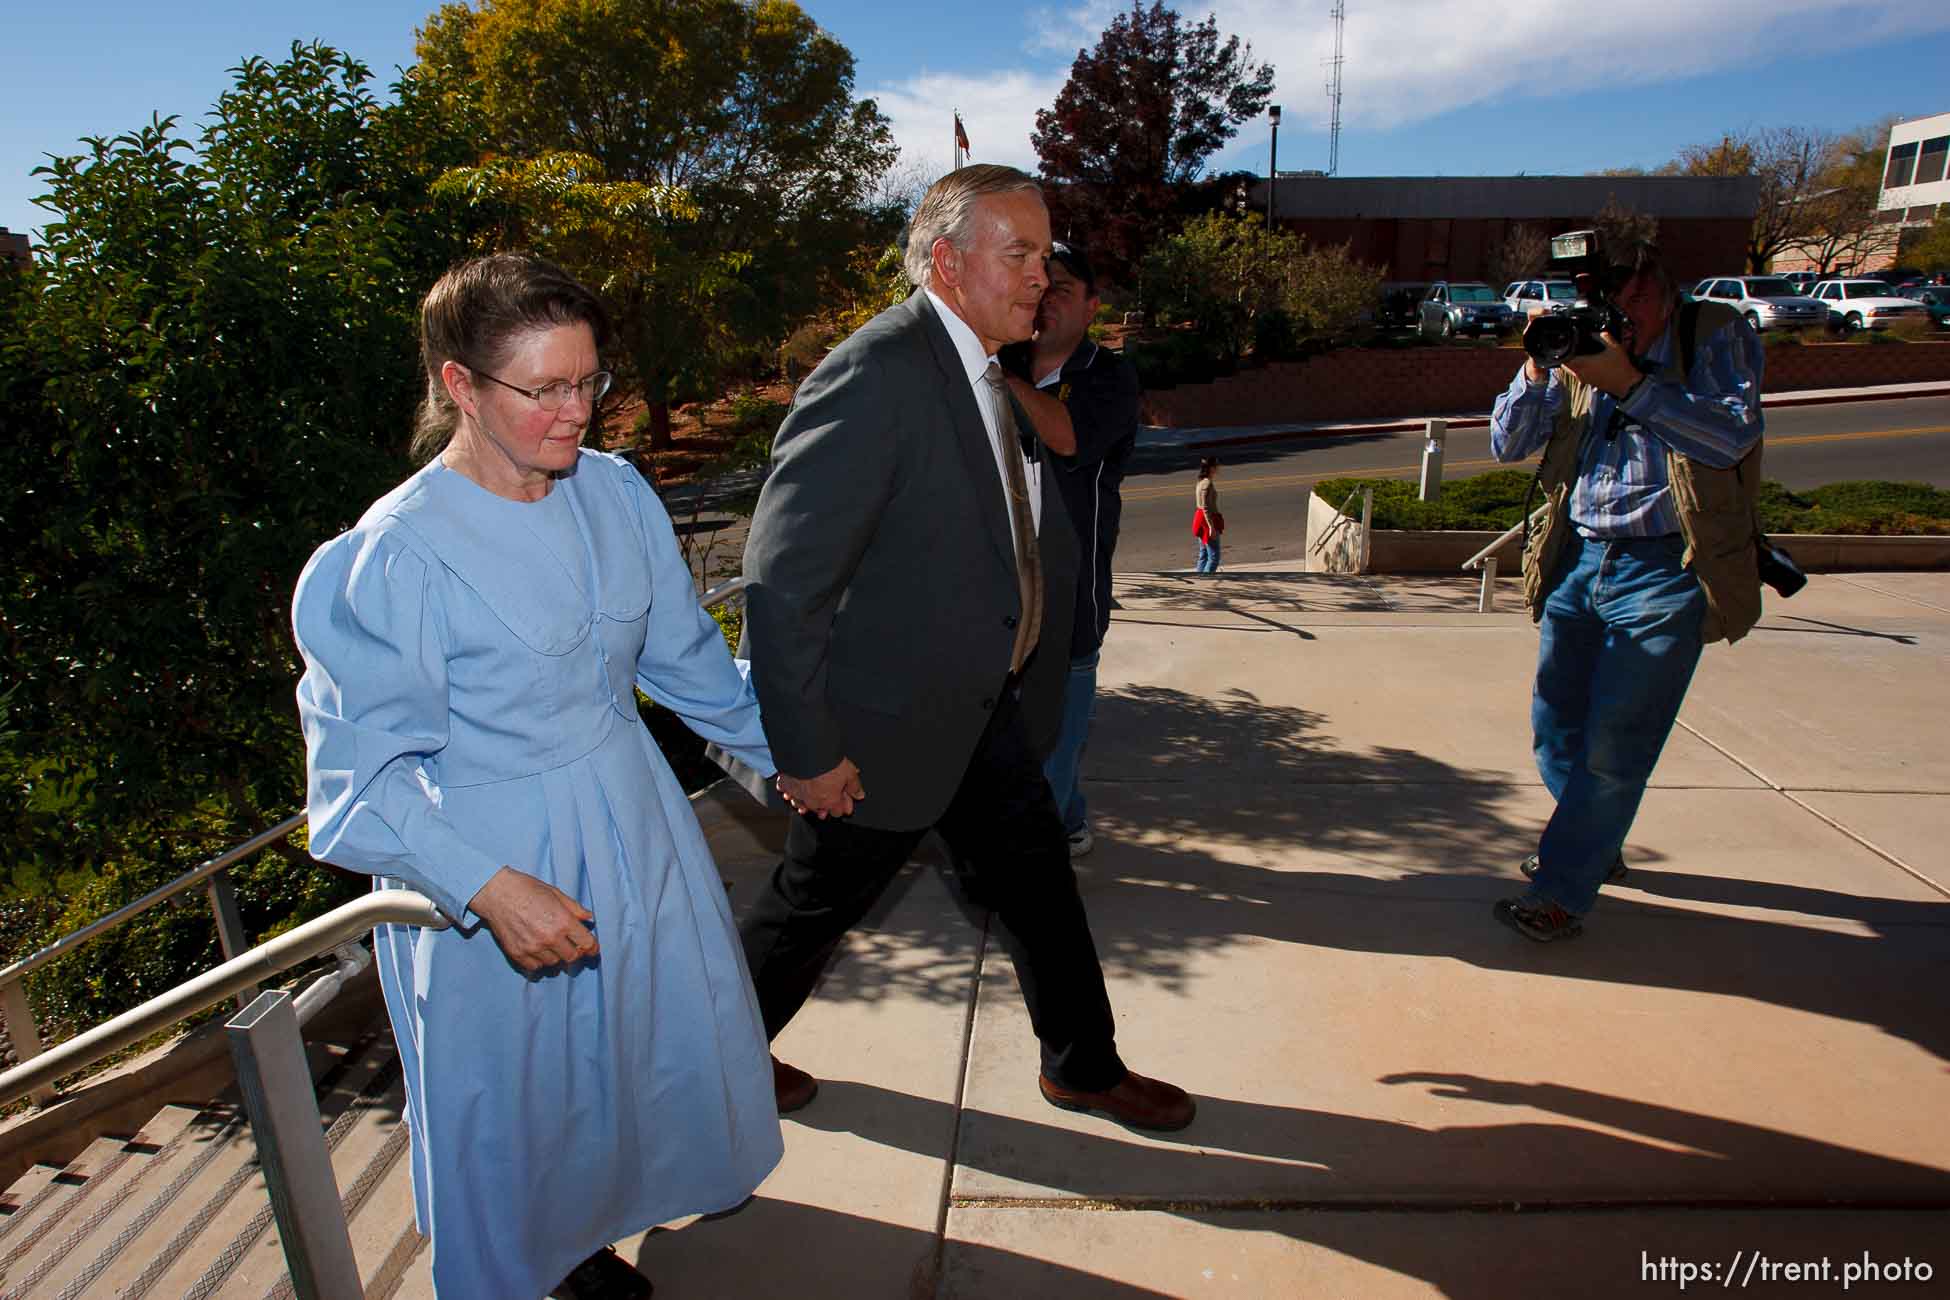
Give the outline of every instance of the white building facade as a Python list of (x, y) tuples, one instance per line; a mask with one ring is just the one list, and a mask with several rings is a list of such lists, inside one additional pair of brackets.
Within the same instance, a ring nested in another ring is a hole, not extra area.
[(1946, 163), (1950, 161), (1950, 112), (1897, 123), (1891, 129), (1877, 223), (1895, 226), (1918, 226), (1930, 224), (1940, 212), (1950, 216), (1950, 174), (1946, 174)]

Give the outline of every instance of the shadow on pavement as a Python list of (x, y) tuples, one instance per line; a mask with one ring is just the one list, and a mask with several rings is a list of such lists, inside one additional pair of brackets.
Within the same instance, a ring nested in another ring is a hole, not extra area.
[[(1537, 1169), (1552, 1187), (1552, 1212), (1603, 1209), (1622, 1185), (1645, 1195), (1618, 1207), (1638, 1211), (1659, 1206), (1826, 1207), (1845, 1189), (1852, 1204), (1937, 1211), (1950, 1206), (1950, 1171), (1871, 1155), (1796, 1135), (1571, 1087), (1437, 1073), (1408, 1073), (1377, 1080), (1378, 1086), (1429, 1087), (1435, 1095), (1540, 1111), (1613, 1130), (1608, 1132), (1536, 1118), (1435, 1128), (1344, 1114), (1205, 1097), (1194, 1128), (1160, 1141), (1131, 1139), (1101, 1123), (1093, 1133), (972, 1110), (962, 1115), (957, 1164), (1034, 1184), (1013, 1208), (1051, 1215), (1067, 1212), (1060, 1201), (1040, 1210), (1035, 1201), (1053, 1196), (1093, 1201), (1080, 1215), (1114, 1209), (1148, 1210), (1228, 1228), (1244, 1228), (1236, 1216), (1252, 1212), (1252, 1228), (1315, 1243), (1427, 1281), (1453, 1297), (1506, 1297), (1510, 1282), (1469, 1249), (1430, 1251), (1406, 1235), (1343, 1233), (1336, 1211), (1475, 1211), (1483, 1216), (1515, 1217), (1537, 1184), (1484, 1193), (1484, 1170)], [(953, 1119), (948, 1104), (846, 1080), (828, 1080), (815, 1103), (792, 1121), (928, 1155)], [(1153, 1295), (1032, 1257), (951, 1239), (944, 1295), (999, 1295), (1007, 1278), (1025, 1295)], [(933, 1243), (927, 1235), (794, 1206), (761, 1203), (739, 1216), (747, 1241), (756, 1213), (768, 1239), (830, 1241), (832, 1253), (895, 1248), (924, 1260)], [(1359, 1196), (1358, 1188), (1378, 1186), (1408, 1189), (1383, 1205)], [(780, 1232), (845, 1233), (843, 1237), (772, 1237), (772, 1218)], [(798, 1266), (788, 1258), (774, 1263), (779, 1282), (796, 1275)], [(654, 1247), (645, 1250), (646, 1268), (654, 1272)], [(1618, 1276), (1638, 1260), (1618, 1260)], [(1767, 1186), (1764, 1202), (1749, 1189)]]
[[(1227, 693), (1213, 700), (1153, 686), (1102, 694), (1086, 769), (1106, 847), (1078, 864), (1100, 952), (1112, 981), (1135, 974), (1183, 992), (1199, 959), (1265, 940), (1351, 951), (1455, 958), (1483, 968), (1738, 997), (1875, 1026), (1950, 1060), (1950, 1023), (1941, 999), (1950, 934), (1950, 903), (1858, 898), (1831, 891), (1646, 868), (1639, 854), (1627, 885), (1606, 889), (1582, 940), (1540, 948), (1493, 923), (1489, 904), (1522, 888), (1513, 864), (1534, 844), (1536, 825), (1507, 815), (1514, 773), (1465, 769), (1415, 751), (1392, 747), (1357, 753), (1335, 748), (1322, 714)], [(818, 996), (871, 1001), (898, 995), (951, 1006), (964, 998), (977, 911), (947, 900), (932, 908), (896, 907), (919, 873), (905, 872), (822, 980)], [(1757, 907), (1858, 923), (1872, 935), (1661, 904), (1661, 896), (1685, 903)], [(1227, 860), (1184, 846), (1218, 841), (1235, 857), (1262, 851), (1277, 867)]]

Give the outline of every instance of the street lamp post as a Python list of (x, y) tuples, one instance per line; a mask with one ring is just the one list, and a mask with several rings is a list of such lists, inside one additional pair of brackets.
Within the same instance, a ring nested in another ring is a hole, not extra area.
[(1267, 200), (1267, 225), (1269, 232), (1274, 228), (1276, 207), (1275, 200), (1277, 181), (1277, 133), (1281, 115), (1280, 105), (1274, 105), (1269, 108), (1269, 118), (1271, 126), (1271, 138)]

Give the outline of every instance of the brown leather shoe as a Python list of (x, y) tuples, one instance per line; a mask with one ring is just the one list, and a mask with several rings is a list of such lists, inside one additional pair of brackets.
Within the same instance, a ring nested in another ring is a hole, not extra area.
[(802, 1109), (814, 1099), (818, 1090), (818, 1081), (808, 1073), (786, 1064), (773, 1055), (772, 1062), (777, 1110), (782, 1115)]
[(1083, 1092), (1066, 1089), (1039, 1075), (1039, 1087), (1046, 1101), (1061, 1109), (1101, 1114), (1132, 1129), (1169, 1132), (1184, 1129), (1192, 1122), (1196, 1111), (1195, 1103), (1185, 1091), (1173, 1085), (1127, 1071), (1125, 1078), (1110, 1090), (1102, 1092)]

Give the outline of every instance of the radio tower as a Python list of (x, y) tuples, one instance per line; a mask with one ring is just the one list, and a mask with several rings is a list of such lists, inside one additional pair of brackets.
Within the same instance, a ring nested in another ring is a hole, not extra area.
[(1334, 56), (1325, 63), (1331, 73), (1326, 88), (1331, 107), (1330, 132), (1330, 152), (1327, 173), (1331, 177), (1338, 174), (1339, 139), (1341, 127), (1342, 71), (1344, 62), (1343, 45), (1345, 13), (1345, 0), (1337, 0), (1330, 14), (1334, 23)]

